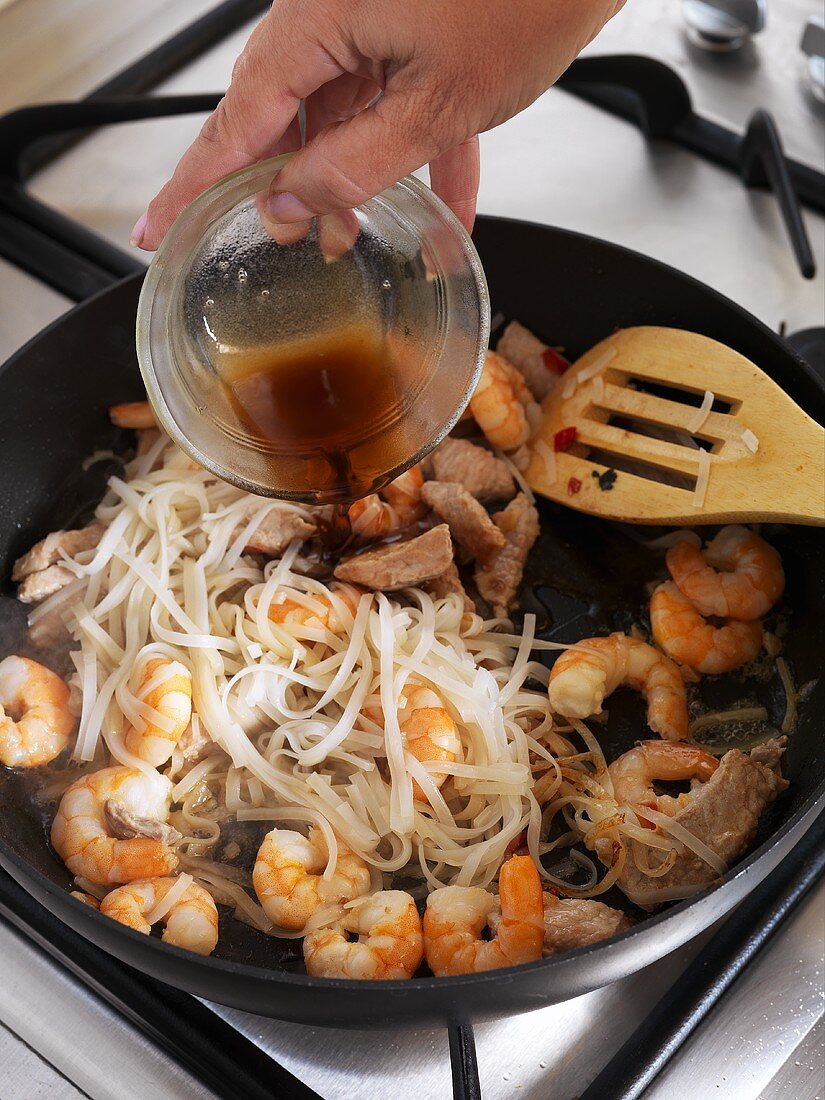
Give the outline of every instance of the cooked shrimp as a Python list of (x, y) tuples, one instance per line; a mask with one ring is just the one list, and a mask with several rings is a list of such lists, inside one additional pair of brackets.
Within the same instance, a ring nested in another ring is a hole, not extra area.
[(271, 621), (280, 624), (304, 626), (316, 628), (324, 628), (335, 634), (344, 629), (341, 606), (354, 615), (363, 592), (357, 586), (334, 581), (330, 586), (330, 590), (337, 599), (330, 600), (326, 595), (310, 593), (311, 605), (300, 601), (288, 595), (279, 602), (273, 601), (270, 605), (268, 614)]
[(760, 621), (746, 622), (731, 620), (720, 626), (715, 626), (705, 620), (673, 582), (665, 582), (654, 591), (650, 604), (650, 616), (653, 635), (657, 643), (669, 657), (700, 673), (714, 675), (730, 671), (754, 659), (761, 650), (763, 630)]
[(336, 906), (363, 896), (371, 889), (370, 869), (364, 860), (351, 851), (338, 838), (338, 851), (334, 874), (326, 879), (323, 874), (328, 862), (327, 848), (321, 830), (311, 827), (308, 838), (294, 831), (275, 828), (267, 834), (259, 849), (253, 871), (253, 883), (256, 894), (269, 919), (281, 928), (296, 930), (305, 928), (310, 918), (322, 906)]
[(10, 655), (0, 662), (0, 762), (8, 767), (33, 767), (47, 763), (55, 758), (66, 746), (75, 726), (75, 718), (69, 708), (69, 689), (60, 677), (45, 667), (29, 659)]
[[(392, 890), (378, 892), (348, 905), (345, 917), (332, 926), (312, 931), (305, 937), (303, 947), (307, 973), (313, 976), (370, 980), (410, 979), (423, 961), (422, 921), (412, 897), (403, 891)], [(348, 940), (346, 932), (358, 933), (359, 939), (356, 943)]]
[(152, 408), (148, 401), (140, 401), (116, 405), (109, 408), (110, 421), (118, 427), (142, 430), (156, 428), (157, 421)]
[(406, 471), (382, 489), (381, 494), (386, 502), (392, 507), (405, 527), (417, 519), (422, 509), (421, 502), (421, 492), (424, 482), (423, 476), (419, 465), (415, 465)]
[(577, 644), (588, 649), (569, 649), (560, 656), (551, 670), (548, 691), (551, 705), (556, 712), (567, 717), (581, 719), (601, 713), (603, 700), (621, 684), (626, 683), (643, 693), (648, 701), (647, 719), (652, 730), (668, 740), (681, 740), (687, 735), (688, 721), (686, 691), (682, 677), (675, 663), (647, 643), (617, 632), (605, 637), (585, 639)]
[(528, 416), (516, 390), (508, 370), (509, 364), (494, 352), (487, 352), (483, 369), (476, 389), (470, 400), (470, 410), (489, 443), (505, 452), (515, 451), (527, 443), (531, 434)]
[(57, 853), (73, 874), (101, 884), (119, 883), (166, 874), (177, 867), (177, 857), (170, 846), (179, 835), (166, 824), (171, 796), (171, 781), (155, 772), (146, 773), (126, 767), (112, 767), (81, 777), (66, 790), (60, 802), (51, 830), (51, 842)]
[(215, 948), (218, 938), (218, 912), (212, 896), (197, 883), (191, 882), (169, 909), (162, 909), (164, 899), (177, 881), (175, 877), (155, 877), (144, 880), (131, 882), (108, 893), (100, 903), (100, 913), (133, 929), (148, 935), (153, 925), (146, 918), (153, 916), (152, 911), (161, 908), (161, 915), (156, 918), (164, 923), (162, 940), (201, 955), (209, 955)]
[(359, 542), (368, 542), (383, 538), (405, 526), (393, 507), (375, 494), (371, 494), (354, 502), (347, 510), (353, 536)]
[(691, 795), (686, 793), (676, 796), (656, 794), (653, 781), (673, 781), (696, 780), (705, 783), (717, 769), (719, 761), (708, 753), (696, 746), (679, 742), (653, 740), (640, 743), (611, 763), (608, 768), (612, 781), (616, 801), (623, 805), (643, 805), (672, 817), (690, 801)]
[[(433, 690), (420, 685), (407, 686), (401, 696), (405, 707), (399, 713), (400, 727), (405, 739), (405, 746), (408, 752), (421, 762), (454, 762), (459, 756), (461, 745), (456, 726), (439, 697)], [(431, 772), (430, 777), (437, 787), (441, 787), (447, 778), (446, 772)], [(413, 779), (413, 798), (426, 801), (426, 796), (418, 783)]]
[(544, 935), (544, 914), (541, 881), (532, 857), (515, 855), (502, 864), (499, 877), (499, 894), (501, 917), (497, 935), (487, 942), (480, 937), (494, 908), (495, 899), (487, 890), (470, 887), (447, 886), (436, 890), (429, 895), (423, 923), (425, 957), (433, 973), (438, 976), (477, 972), (530, 962), (541, 958)]
[(780, 556), (775, 549), (748, 528), (736, 525), (724, 527), (702, 551), (685, 541), (678, 542), (667, 551), (666, 562), (672, 577), (684, 596), (691, 601), (701, 614), (750, 622), (765, 614), (779, 599), (784, 591), (785, 579)]
[(169, 723), (167, 728), (151, 719), (147, 720), (145, 729), (129, 728), (125, 738), (125, 744), (128, 751), (156, 767), (160, 766), (169, 760), (181, 736), (190, 722), (192, 711), (192, 682), (190, 673), (179, 663), (160, 658), (153, 658), (147, 662), (138, 697)]

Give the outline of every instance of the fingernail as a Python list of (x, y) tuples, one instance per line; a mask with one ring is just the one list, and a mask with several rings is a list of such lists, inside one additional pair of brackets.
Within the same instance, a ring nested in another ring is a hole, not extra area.
[(140, 247), (144, 237), (148, 215), (148, 211), (142, 214), (135, 224), (130, 235), (130, 244), (135, 247)]
[(268, 214), (274, 221), (290, 223), (310, 219), (315, 215), (291, 192), (281, 192), (271, 195), (267, 204)]

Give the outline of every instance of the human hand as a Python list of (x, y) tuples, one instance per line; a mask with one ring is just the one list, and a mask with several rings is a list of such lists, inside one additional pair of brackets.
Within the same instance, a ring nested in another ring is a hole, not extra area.
[[(297, 236), (310, 217), (354, 208), (428, 162), (431, 186), (469, 230), (474, 222), (479, 176), (478, 134), (496, 126), (523, 110), (551, 85), (625, 0), (276, 0), (237, 60), (227, 93), (133, 231), (132, 242), (148, 250), (155, 250), (177, 214), (207, 187), (228, 174), (282, 152), (298, 151), (277, 176), (276, 189), (269, 197), (267, 215), (274, 222), (293, 225)], [(303, 98), (306, 112), (306, 146), (301, 148), (297, 109)]]

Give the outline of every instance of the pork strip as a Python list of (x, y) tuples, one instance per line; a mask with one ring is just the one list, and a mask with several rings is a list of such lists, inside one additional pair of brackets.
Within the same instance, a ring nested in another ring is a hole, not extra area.
[[(274, 507), (266, 514), (248, 539), (246, 550), (276, 557), (283, 553), (292, 542), (297, 539), (304, 541), (317, 534), (317, 525), (308, 521), (297, 511), (284, 507)], [(249, 518), (261, 505), (253, 504), (249, 510)], [(239, 525), (233, 533), (233, 538), (242, 532), (243, 526)]]
[(453, 561), (453, 548), (447, 524), (441, 524), (410, 540), (390, 543), (365, 552), (340, 563), (333, 572), (337, 579), (360, 585), (373, 590), (390, 591), (419, 585), (443, 574)]
[(505, 509), (491, 517), (506, 538), (504, 547), (476, 566), (475, 579), (480, 595), (490, 604), (496, 617), (506, 618), (514, 603), (521, 581), (525, 562), (539, 534), (538, 511), (521, 492)]
[(17, 592), (17, 598), (23, 604), (38, 603), (59, 591), (75, 579), (75, 574), (64, 566), (55, 564), (26, 576), (19, 585)]
[(497, 345), (496, 351), (519, 370), (537, 401), (541, 402), (555, 386), (558, 375), (547, 366), (542, 356), (549, 347), (517, 321), (512, 321), (505, 329)]
[[(544, 892), (544, 929), (543, 956), (546, 957), (598, 942), (630, 927), (632, 923), (624, 913), (600, 902), (588, 899), (561, 899), (548, 892)], [(500, 905), (497, 898), (487, 922), (493, 934), (497, 934), (501, 918)]]
[(32, 574), (43, 570), (62, 561), (64, 552), (69, 558), (82, 551), (94, 548), (100, 540), (105, 530), (104, 524), (93, 523), (80, 529), (60, 530), (53, 532), (37, 543), (24, 555), (15, 561), (12, 572), (12, 581), (20, 581)]
[(453, 540), (474, 560), (484, 561), (494, 552), (503, 548), (506, 542), (505, 537), (479, 502), (458, 483), (452, 482), (428, 481), (422, 488), (422, 499), (448, 526)]
[(434, 599), (441, 599), (451, 594), (457, 594), (461, 596), (464, 603), (465, 611), (469, 613), (475, 613), (476, 609), (475, 604), (464, 588), (455, 563), (451, 562), (449, 566), (442, 574), (423, 584), (424, 590)]
[(435, 450), (430, 457), (429, 466), (433, 478), (439, 481), (456, 482), (481, 503), (511, 499), (515, 493), (515, 483), (507, 464), (486, 449), (466, 440), (447, 437)]

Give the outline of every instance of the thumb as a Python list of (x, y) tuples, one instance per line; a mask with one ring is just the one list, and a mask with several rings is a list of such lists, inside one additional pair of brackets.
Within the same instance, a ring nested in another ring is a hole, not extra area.
[(278, 222), (303, 221), (313, 216), (351, 209), (362, 204), (455, 144), (455, 140), (443, 133), (443, 127), (429, 121), (427, 102), (422, 95), (390, 90), (373, 105), (350, 119), (329, 126), (320, 133), (283, 168), (274, 182), (268, 205), (269, 217)]

